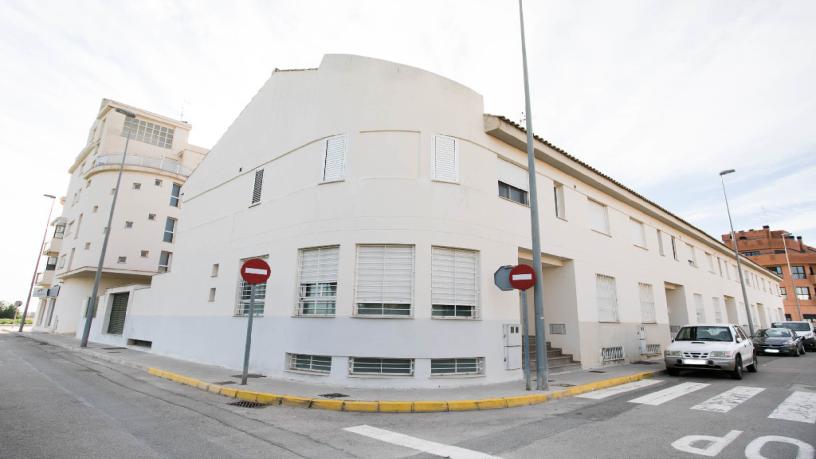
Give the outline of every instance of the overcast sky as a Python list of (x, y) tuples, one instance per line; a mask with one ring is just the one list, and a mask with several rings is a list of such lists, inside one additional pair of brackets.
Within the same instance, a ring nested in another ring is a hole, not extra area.
[[(513, 1), (232, 1), (6, 1), (0, 2), (0, 213), (0, 300), (25, 299), (49, 206), (43, 192), (63, 196), (69, 179), (67, 169), (84, 144), (102, 98), (110, 98), (192, 123), (191, 142), (210, 148), (275, 68), (317, 67), (324, 53), (351, 53), (394, 61), (426, 69), (463, 83), (483, 95), (487, 112), (520, 119), (523, 107), (517, 4)], [(812, 1), (527, 1), (526, 12), (534, 128), (537, 133), (717, 237), (728, 230), (717, 171), (736, 167), (728, 180), (736, 228), (758, 228), (765, 224), (802, 234), (806, 241), (816, 245), (816, 2)]]

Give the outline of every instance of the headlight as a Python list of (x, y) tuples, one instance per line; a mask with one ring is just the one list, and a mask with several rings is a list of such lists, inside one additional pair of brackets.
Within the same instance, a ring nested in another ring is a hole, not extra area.
[(734, 353), (733, 351), (714, 351), (710, 352), (709, 356), (713, 358), (729, 358), (733, 357)]
[(668, 357), (678, 357), (682, 356), (682, 351), (674, 350), (666, 350), (665, 352), (665, 356)]

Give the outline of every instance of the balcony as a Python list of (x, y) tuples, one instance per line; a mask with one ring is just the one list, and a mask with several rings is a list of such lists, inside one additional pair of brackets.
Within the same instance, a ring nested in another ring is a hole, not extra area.
[[(191, 174), (191, 170), (183, 166), (176, 160), (169, 158), (163, 158), (147, 157), (128, 154), (125, 160), (125, 165), (142, 167), (156, 169), (176, 174), (187, 177)], [(89, 173), (98, 167), (111, 166), (118, 166), (122, 160), (122, 154), (115, 154), (113, 155), (105, 155), (97, 157), (91, 166), (85, 173)]]
[(56, 255), (61, 251), (62, 239), (61, 234), (58, 238), (56, 235), (48, 241), (44, 247), (43, 251), (43, 255)]
[(45, 270), (37, 274), (36, 283), (37, 286), (47, 287), (52, 285), (54, 283), (54, 279), (55, 271), (53, 270)]

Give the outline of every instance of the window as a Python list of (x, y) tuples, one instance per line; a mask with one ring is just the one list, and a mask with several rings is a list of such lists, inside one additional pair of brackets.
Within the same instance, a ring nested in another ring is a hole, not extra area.
[(479, 255), (477, 251), (439, 247), (432, 247), (432, 278), (431, 287), (432, 317), (467, 318), (478, 318), (477, 310), (479, 291), (478, 287), (479, 281), (478, 271), (479, 267)]
[(768, 267), (768, 270), (778, 276), (782, 277), (783, 275), (782, 267), (780, 266), (770, 266), (772, 267)]
[(174, 240), (174, 235), (176, 223), (176, 219), (167, 216), (164, 232), (163, 239), (164, 242), (172, 243)]
[(618, 310), (615, 278), (613, 277), (600, 274), (596, 274), (596, 298), (599, 314), (599, 322), (618, 322)]
[(215, 300), (216, 292), (216, 288), (212, 287), (214, 288), (210, 288), (209, 291), (208, 302), (214, 302)]
[(693, 245), (686, 243), (686, 245), (688, 253), (688, 264), (693, 267), (697, 267), (698, 266), (697, 262), (696, 253)]
[(522, 204), (527, 205), (529, 204), (528, 199), (528, 192), (526, 191), (503, 182), (499, 181), (498, 184), (498, 192), (500, 197)]
[(643, 223), (633, 218), (630, 218), (630, 222), (632, 233), (632, 243), (637, 246), (644, 248), (646, 248), (646, 241), (645, 228)]
[(703, 323), (706, 321), (704, 305), (703, 298), (701, 294), (694, 293), (694, 299), (697, 323)]
[(351, 357), (349, 360), (350, 374), (355, 375), (382, 375), (405, 376), (412, 376), (414, 373), (414, 359), (376, 358), (371, 358)]
[(731, 270), (730, 266), (726, 260), (725, 265), (725, 270), (726, 278), (729, 280), (731, 280)]
[(609, 235), (609, 227), (608, 208), (604, 205), (591, 199), (588, 200), (590, 209), (590, 227), (594, 230)]
[(712, 297), (712, 303), (715, 315), (715, 322), (720, 323), (724, 322), (723, 321), (723, 315), (720, 302), (718, 297)]
[(298, 354), (287, 354), (288, 368), (290, 370), (310, 372), (314, 373), (329, 374), (331, 370), (332, 357), (329, 356)]
[(431, 359), (431, 376), (462, 375), (479, 375), (483, 374), (484, 366), (484, 358), (478, 357), (472, 358), (449, 358)]
[(145, 258), (149, 257), (149, 251), (147, 250), (141, 250), (140, 255), (141, 257)]
[(220, 267), (218, 263), (212, 265), (211, 273), (211, 277), (217, 277), (219, 272), (219, 267)]
[(57, 268), (58, 269), (62, 269), (65, 265), (67, 255), (65, 254), (64, 254), (59, 257), (59, 262)]
[(171, 262), (172, 258), (172, 252), (166, 251), (161, 251), (159, 259), (158, 270), (159, 273), (165, 273), (170, 271)]
[(326, 139), (324, 150), (322, 170), (322, 181), (325, 182), (339, 181), (344, 179), (345, 160), (347, 145), (347, 139), (345, 135), (339, 135)]
[(133, 222), (131, 221), (126, 221), (125, 224), (125, 228), (128, 229), (132, 229), (133, 227)]
[(154, 213), (149, 213), (148, 216), (148, 220), (153, 221), (156, 219), (156, 214)]
[(125, 256), (119, 256), (117, 262), (118, 263), (126, 263), (127, 259), (127, 257)]
[(793, 266), (791, 267), (792, 277), (794, 279), (806, 279), (806, 275), (805, 273), (804, 266)]
[(94, 205), (92, 209), (92, 212), (95, 213), (97, 212), (99, 207), (98, 205)]
[(556, 217), (563, 219), (566, 219), (565, 208), (564, 185), (555, 181), (554, 183), (553, 191), (554, 195), (555, 213)]
[(337, 285), (339, 254), (339, 246), (304, 249), (299, 250), (298, 285), (298, 302), (296, 315), (334, 315), (336, 306)]
[(55, 229), (53, 237), (54, 238), (59, 239), (63, 239), (66, 228), (65, 224), (59, 224), (55, 226)]
[(77, 239), (79, 234), (84, 215), (85, 214), (80, 214), (77, 221), (76, 231), (74, 234), (74, 239)]
[(660, 256), (665, 256), (664, 243), (663, 238), (663, 234), (661, 230), (657, 229), (656, 232), (657, 236), (658, 246)]
[(116, 193), (116, 188), (111, 188), (110, 193), (112, 195)]
[(459, 164), (458, 151), (458, 143), (455, 138), (439, 135), (435, 135), (433, 141), (432, 170), (432, 179), (451, 182), (458, 182), (459, 178), (458, 173)]
[[(238, 296), (235, 313), (236, 316), (243, 316), (248, 315), (251, 296), (251, 284), (245, 283), (239, 274), (238, 281)], [(264, 311), (265, 296), (267, 284), (266, 282), (261, 284), (255, 284), (254, 315), (263, 315)], [(245, 258), (239, 261), (239, 267), (247, 260), (254, 258), (266, 259), (267, 256)]]
[(679, 261), (678, 253), (676, 244), (676, 240), (675, 236), (670, 236), (672, 250), (673, 258), (677, 261)]
[(717, 257), (717, 261), (719, 273), (720, 277), (723, 277), (723, 268), (722, 259), (719, 257)]
[(357, 250), (356, 309), (357, 316), (411, 316), (414, 270), (414, 247), (407, 245), (358, 245)]
[(49, 256), (47, 259), (46, 266), (45, 270), (46, 269), (47, 271), (51, 271), (56, 269), (56, 265), (58, 261), (58, 257), (56, 256)]
[(746, 257), (759, 256), (761, 252), (757, 251), (746, 251), (741, 253)]
[(180, 195), (181, 185), (177, 183), (173, 183), (172, 185), (170, 201), (169, 202), (170, 206), (175, 207), (179, 207), (179, 203)]
[(781, 296), (787, 298), (787, 294), (786, 287), (781, 287), (779, 288)]
[(641, 308), (642, 322), (645, 323), (656, 323), (655, 310), (655, 302), (654, 298), (653, 287), (651, 284), (643, 283), (639, 283), (639, 296)]
[(162, 179), (158, 179), (158, 178), (154, 180), (154, 185), (157, 186), (162, 186), (163, 182)]
[(132, 188), (135, 190), (140, 190), (141, 188), (141, 183), (134, 182), (132, 185)]
[(253, 190), (252, 195), (251, 204), (255, 204), (261, 202), (262, 193), (263, 179), (264, 169), (256, 170), (253, 185)]
[(710, 273), (715, 273), (714, 260), (714, 259), (713, 255), (705, 251), (705, 255), (708, 262), (709, 268)]
[(122, 137), (125, 137), (168, 149), (172, 147), (174, 132), (174, 128), (170, 128), (142, 120), (126, 116), (122, 133)]
[(798, 299), (803, 300), (809, 300), (811, 299), (811, 295), (809, 287), (795, 287), (795, 292)]

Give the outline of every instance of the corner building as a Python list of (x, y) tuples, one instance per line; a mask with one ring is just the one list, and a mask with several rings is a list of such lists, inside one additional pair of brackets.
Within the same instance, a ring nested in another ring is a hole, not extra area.
[[(131, 289), (132, 300), (121, 336), (103, 333), (107, 312), (100, 307), (92, 339), (113, 345), (137, 344), (158, 353), (234, 368), (241, 366), (249, 291), (240, 281), (239, 267), (243, 259), (262, 256), (270, 264), (273, 274), (259, 295), (262, 314), (254, 323), (250, 369), (271, 377), (350, 386), (381, 387), (447, 387), (521, 380), (518, 292), (501, 292), (493, 284), (493, 272), (502, 265), (531, 262), (525, 131), (505, 118), (484, 114), (482, 96), (453, 81), (409, 66), (357, 56), (326, 55), (317, 70), (275, 71), (186, 183), (172, 271), (154, 277), (150, 289)], [(670, 340), (670, 330), (688, 322), (746, 322), (727, 246), (541, 139), (536, 142), (543, 242), (544, 301), (549, 342), (586, 369), (657, 356)], [(759, 290), (750, 298), (781, 315), (781, 297)], [(747, 268), (768, 281), (777, 279), (765, 269), (746, 261)]]

